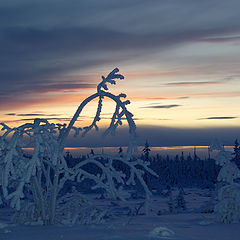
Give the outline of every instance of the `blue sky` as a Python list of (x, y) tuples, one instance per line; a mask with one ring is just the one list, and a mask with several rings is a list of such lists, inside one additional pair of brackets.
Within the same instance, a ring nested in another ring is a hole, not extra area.
[[(151, 134), (153, 144), (165, 145), (153, 132), (158, 132), (159, 136), (168, 129), (174, 129), (176, 135), (181, 136), (178, 141), (168, 140), (173, 138), (171, 134), (165, 137), (168, 145), (203, 144), (199, 139), (203, 131), (207, 139), (213, 138), (211, 132), (219, 133), (227, 131), (229, 136), (226, 141), (229, 145), (240, 133), (239, 125), (240, 75), (240, 17), (239, 13), (240, 2), (236, 0), (221, 1), (217, 0), (198, 1), (122, 0), (124, 1), (106, 0), (78, 1), (48, 0), (36, 1), (24, 0), (0, 1), (0, 120), (12, 126), (18, 125), (38, 117), (47, 118), (54, 122), (68, 122), (83, 99), (96, 91), (96, 86), (102, 76), (118, 66), (125, 79), (109, 89), (116, 93), (125, 92), (131, 101), (129, 108), (134, 115), (139, 130), (140, 142), (145, 138), (144, 129), (154, 129)], [(90, 104), (79, 120), (78, 125), (87, 125), (94, 115), (97, 106)], [(104, 111), (105, 119), (102, 123), (102, 127), (106, 126), (114, 108), (113, 103), (106, 101)], [(194, 137), (188, 133), (194, 130)]]

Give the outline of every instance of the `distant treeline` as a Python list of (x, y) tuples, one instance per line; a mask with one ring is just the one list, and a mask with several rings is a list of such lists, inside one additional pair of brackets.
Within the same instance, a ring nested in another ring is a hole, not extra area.
[(195, 155), (194, 158), (190, 155), (185, 158), (182, 153), (181, 158), (177, 155), (173, 158), (168, 157), (170, 156), (163, 157), (159, 155), (149, 157), (150, 167), (160, 176), (157, 180), (148, 175), (146, 177), (147, 182), (154, 188), (159, 192), (163, 186), (167, 188), (176, 186), (187, 187), (192, 187), (213, 188), (217, 181), (217, 178), (220, 167), (215, 164), (215, 160), (211, 158), (205, 159), (201, 159)]
[[(157, 178), (148, 173), (144, 172), (144, 179), (148, 185), (152, 190), (157, 193), (161, 193), (163, 189), (168, 189), (172, 187), (193, 187), (210, 188), (214, 188), (215, 184), (217, 181), (217, 176), (220, 168), (215, 164), (215, 160), (211, 158), (205, 159), (201, 159), (195, 154), (193, 157), (189, 155), (185, 157), (182, 152), (182, 156), (176, 155), (175, 157), (171, 158), (168, 156), (155, 155), (147, 156), (147, 160), (145, 153), (138, 157), (147, 162), (150, 168), (154, 170), (158, 175), (159, 177)], [(72, 167), (78, 163), (88, 158), (88, 155), (83, 155), (77, 158), (72, 157), (69, 151), (65, 157), (69, 166)], [(89, 170), (97, 175), (99, 173), (99, 169), (92, 165), (86, 166), (92, 170)], [(83, 186), (79, 187), (79, 190), (87, 191), (91, 183), (87, 182)], [(116, 161), (116, 168), (124, 169), (126, 167), (121, 163)], [(105, 161), (100, 156), (99, 161)], [(93, 152), (90, 154), (94, 154)]]

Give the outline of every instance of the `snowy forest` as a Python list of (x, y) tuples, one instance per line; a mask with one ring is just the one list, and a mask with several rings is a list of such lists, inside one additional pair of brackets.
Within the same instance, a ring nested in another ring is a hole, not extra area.
[[(151, 148), (147, 142), (141, 152), (133, 154), (137, 149), (136, 133), (137, 129), (132, 113), (128, 111), (127, 105), (131, 103), (124, 94), (114, 95), (108, 89), (110, 84), (116, 84), (116, 80), (124, 79), (117, 68), (111, 72), (98, 84), (96, 93), (86, 98), (80, 105), (68, 125), (51, 123), (45, 119), (36, 119), (32, 122), (13, 128), (1, 122), (0, 149), (0, 205), (1, 209), (0, 230), (3, 235), (3, 239), (30, 239), (37, 233), (36, 239), (40, 239), (57, 232), (51, 239), (177, 239), (218, 239), (226, 239), (226, 232), (233, 234), (230, 239), (236, 239), (234, 229), (239, 228), (240, 216), (240, 147), (237, 139), (234, 144), (233, 152), (226, 151), (223, 145), (219, 141), (209, 142), (209, 151), (215, 153), (215, 158), (200, 159), (196, 153), (192, 156), (181, 153), (175, 157), (164, 156), (157, 154), (151, 154)], [(101, 119), (101, 112), (104, 98), (109, 98), (115, 103), (115, 109), (109, 125), (102, 136), (117, 135), (116, 130), (126, 119), (129, 130), (129, 140), (126, 154), (119, 148), (116, 155), (96, 154), (92, 151), (87, 155), (79, 157), (73, 157), (70, 152), (65, 153), (64, 149), (66, 140), (71, 131), (79, 139), (94, 130), (98, 131), (98, 123)], [(86, 105), (94, 99), (98, 100), (95, 117), (90, 125), (79, 128), (74, 125)], [(30, 155), (25, 149), (30, 141), (34, 149)], [(22, 238), (17, 238), (20, 233), (24, 234)], [(186, 235), (184, 228), (189, 228)]]

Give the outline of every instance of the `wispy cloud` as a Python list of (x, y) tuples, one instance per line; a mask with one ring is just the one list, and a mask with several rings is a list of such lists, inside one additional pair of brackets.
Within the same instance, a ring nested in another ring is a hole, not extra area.
[(198, 98), (207, 97), (205, 98), (212, 97), (221, 97), (219, 98), (226, 97), (239, 97), (240, 93), (240, 91), (233, 91), (219, 92), (215, 91), (217, 92), (202, 92), (189, 94), (189, 97), (194, 97)]
[(183, 105), (173, 104), (171, 105), (155, 105), (143, 107), (141, 108), (159, 109), (168, 109), (178, 107)]
[(131, 71), (133, 72), (126, 72), (125, 74), (126, 78), (133, 79), (142, 79), (153, 78), (157, 78), (173, 76), (177, 76), (190, 75), (198, 73), (201, 70), (195, 69), (183, 69), (168, 71), (163, 71), (165, 70), (160, 71), (152, 70), (147, 70), (147, 69), (143, 71), (143, 70), (137, 72)]
[(8, 113), (4, 115), (11, 116), (16, 116), (16, 113)]
[[(35, 120), (37, 118), (21, 118), (23, 119), (11, 120), (7, 120), (1, 121), (4, 123), (8, 123), (23, 122), (30, 122)], [(60, 117), (50, 118), (52, 117), (48, 118), (44, 117), (40, 119), (45, 119), (49, 121), (54, 121), (52, 120), (56, 121), (65, 122), (67, 121), (68, 122), (73, 118), (66, 118)], [(76, 121), (82, 121), (81, 119), (77, 119)]]
[(180, 97), (149, 97), (145, 99), (154, 100), (179, 100), (184, 99), (182, 100), (190, 98), (189, 96), (182, 96)]
[(157, 118), (159, 119), (155, 119), (155, 120), (164, 121), (168, 121), (173, 119), (163, 118)]
[(34, 116), (39, 117), (40, 116), (44, 117), (45, 116), (59, 116), (59, 114), (49, 114), (37, 113), (23, 114), (12, 113), (8, 113), (4, 115), (13, 116)]
[[(7, 112), (11, 110), (17, 111), (22, 110), (20, 111), (25, 111), (26, 107), (32, 106), (36, 107), (37, 106), (42, 106), (42, 107), (53, 104), (66, 104), (71, 103), (73, 107), (77, 107), (76, 104), (78, 104), (82, 101), (87, 97), (86, 93), (81, 94), (81, 92), (77, 91), (79, 92), (75, 93), (63, 95), (63, 93), (59, 94), (44, 94), (39, 96), (37, 93), (34, 93), (22, 95), (14, 94), (17, 96), (13, 96), (10, 94), (6, 96), (0, 94), (0, 111), (7, 111)], [(3, 100), (5, 101), (1, 101), (1, 98), (5, 99)]]
[(194, 82), (190, 81), (192, 82), (173, 82), (164, 84), (164, 86), (176, 86), (187, 87), (198, 86), (213, 85), (224, 84), (224, 82), (220, 81), (200, 81)]
[(96, 87), (96, 84), (84, 83), (55, 83), (51, 84), (46, 84), (37, 86), (36, 88), (31, 91), (35, 92), (39, 92), (38, 93), (42, 92), (46, 93), (47, 92), (57, 92), (62, 90), (65, 91), (75, 91), (81, 89), (91, 89)]
[(235, 119), (239, 117), (231, 116), (227, 116), (229, 117), (223, 116), (219, 116), (215, 117), (212, 117), (200, 118), (197, 120), (220, 120)]
[[(240, 18), (238, 11), (240, 5), (238, 1), (231, 0), (221, 3), (215, 3), (209, 4), (209, 1), (199, 1), (198, 3), (187, 0), (178, 1), (174, 4), (168, 2), (152, 1), (129, 1), (125, 0), (111, 4), (106, 0), (99, 1), (95, 0), (86, 2), (70, 0), (66, 2), (62, 1), (60, 5), (53, 1), (43, 0), (33, 4), (26, 0), (20, 2), (14, 1), (10, 4), (0, 3), (0, 29), (1, 33), (0, 44), (1, 59), (0, 74), (1, 87), (0, 92), (0, 110), (21, 106), (20, 101), (27, 96), (30, 96), (23, 104), (30, 104), (37, 101), (31, 101), (33, 97), (28, 94), (38, 94), (50, 92), (74, 91), (78, 89), (86, 89), (94, 87), (95, 79), (83, 77), (78, 79), (62, 81), (63, 77), (72, 72), (84, 72), (101, 67), (115, 67), (127, 61), (136, 60), (141, 57), (145, 59), (154, 53), (168, 50), (174, 47), (209, 39), (216, 39), (220, 36), (231, 36), (240, 30), (239, 24)], [(192, 86), (198, 84), (181, 82), (177, 86)], [(174, 74), (169, 71), (167, 75), (183, 73), (177, 69)], [(184, 24), (191, 18), (191, 24)], [(152, 77), (162, 73), (153, 73)], [(168, 20), (171, 15), (171, 21)]]
[(223, 37), (216, 37), (204, 38), (199, 41), (206, 42), (220, 43), (225, 42), (240, 42), (240, 36), (227, 36)]

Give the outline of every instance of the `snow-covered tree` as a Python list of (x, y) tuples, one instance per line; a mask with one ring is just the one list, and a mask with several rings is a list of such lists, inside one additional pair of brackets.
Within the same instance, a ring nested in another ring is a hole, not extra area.
[(176, 209), (182, 211), (180, 210), (185, 210), (186, 208), (186, 202), (184, 198), (184, 191), (182, 187), (179, 187), (179, 191), (178, 195), (176, 199), (176, 207), (175, 207)]
[(167, 203), (168, 205), (169, 212), (172, 212), (170, 213), (174, 212), (175, 206), (174, 207), (174, 202), (171, 189), (170, 188), (169, 198)]
[[(11, 206), (17, 210), (16, 221), (37, 221), (45, 225), (55, 224), (59, 220), (59, 206), (63, 209), (68, 222), (73, 223), (81, 219), (81, 222), (88, 222), (89, 218), (86, 221), (82, 218), (83, 214), (81, 207), (83, 204), (80, 196), (79, 201), (75, 199), (79, 195), (75, 193), (61, 198), (60, 193), (68, 180), (81, 182), (85, 179), (90, 179), (93, 183), (92, 189), (100, 188), (106, 191), (112, 198), (116, 199), (127, 200), (128, 194), (123, 187), (127, 185), (135, 185), (137, 179), (142, 186), (146, 194), (146, 208), (147, 208), (151, 193), (147, 185), (144, 181), (143, 176), (145, 171), (157, 176), (148, 166), (149, 165), (140, 159), (131, 159), (132, 152), (136, 150), (136, 126), (133, 119), (133, 115), (127, 110), (126, 105), (130, 103), (128, 100), (124, 101), (121, 99), (126, 98), (125, 94), (114, 95), (108, 91), (107, 83), (116, 84), (115, 79), (123, 79), (124, 77), (117, 72), (119, 71), (116, 67), (106, 78), (102, 76), (102, 80), (97, 87), (97, 92), (87, 98), (81, 103), (68, 126), (59, 124), (50, 123), (45, 119), (35, 119), (33, 123), (27, 123), (15, 128), (11, 128), (2, 122), (2, 134), (0, 137), (0, 154), (1, 184), (4, 198), (9, 201)], [(101, 118), (101, 111), (104, 98), (110, 98), (116, 103), (116, 107), (112, 117), (110, 125), (105, 132), (104, 135), (110, 134), (114, 135), (117, 127), (122, 124), (122, 120), (126, 118), (129, 128), (129, 133), (130, 139), (126, 157), (115, 157), (113, 156), (92, 154), (86, 159), (70, 167), (63, 155), (65, 142), (71, 130), (75, 131), (75, 137), (81, 133), (85, 135), (93, 128), (98, 129), (97, 123)], [(74, 124), (85, 106), (97, 97), (98, 103), (96, 114), (92, 123), (88, 126), (81, 128), (74, 127)], [(26, 154), (23, 148), (27, 146), (25, 139), (29, 138), (34, 148), (32, 155)], [(74, 201), (79, 207), (79, 213), (81, 216), (76, 216), (69, 201)], [(99, 170), (97, 175), (85, 167), (90, 164), (94, 165)], [(128, 170), (128, 174), (118, 168), (116, 162), (120, 162), (125, 165)], [(97, 216), (92, 212), (88, 212), (88, 216)], [(88, 207), (88, 210), (97, 211), (95, 208)], [(104, 158), (104, 162), (99, 160)], [(63, 219), (62, 223), (67, 220)]]
[(215, 207), (215, 210), (217, 214), (217, 221), (224, 223), (229, 223), (240, 222), (240, 185), (237, 181), (240, 177), (240, 171), (233, 161), (231, 163), (232, 153), (228, 151), (225, 151), (224, 147), (219, 144), (213, 144), (210, 148), (210, 150), (217, 150), (218, 154), (216, 158), (216, 163), (221, 166), (219, 174), (217, 178), (220, 184), (218, 191), (218, 202)]

